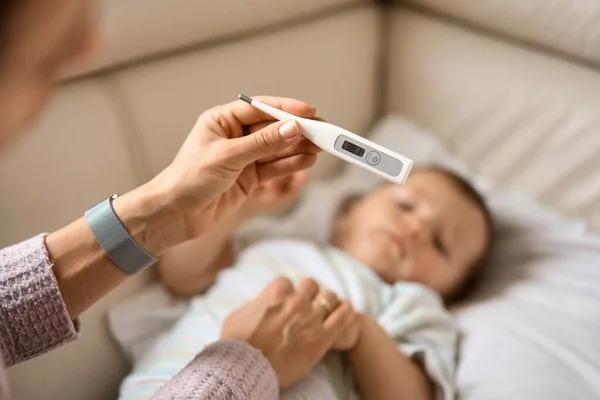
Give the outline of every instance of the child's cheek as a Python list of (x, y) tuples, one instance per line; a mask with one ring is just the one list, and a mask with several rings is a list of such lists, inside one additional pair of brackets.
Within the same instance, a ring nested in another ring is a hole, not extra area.
[(438, 261), (435, 256), (425, 251), (421, 251), (412, 255), (412, 259), (414, 280), (428, 286), (432, 285), (440, 278), (438, 269)]

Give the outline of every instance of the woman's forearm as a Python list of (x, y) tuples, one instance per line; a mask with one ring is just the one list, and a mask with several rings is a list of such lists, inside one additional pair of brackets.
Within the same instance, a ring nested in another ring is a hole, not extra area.
[(360, 316), (361, 332), (359, 341), (355, 348), (349, 352), (348, 357), (356, 379), (361, 397), (365, 400), (396, 400), (400, 399), (417, 400), (428, 400), (433, 399), (433, 391), (431, 385), (422, 369), (412, 360), (398, 350), (397, 345), (371, 317)]
[[(57, 280), (63, 299), (72, 318), (76, 318), (97, 301), (125, 280), (127, 276), (109, 259), (92, 234), (84, 218), (79, 219), (46, 237), (46, 246), (53, 265), (53, 272)], [(167, 202), (155, 195), (149, 186), (144, 186), (112, 201), (115, 211), (129, 232), (139, 244), (152, 254), (158, 256), (183, 239), (173, 223), (174, 215), (169, 213), (168, 208), (161, 206)], [(169, 223), (165, 222), (170, 218)]]

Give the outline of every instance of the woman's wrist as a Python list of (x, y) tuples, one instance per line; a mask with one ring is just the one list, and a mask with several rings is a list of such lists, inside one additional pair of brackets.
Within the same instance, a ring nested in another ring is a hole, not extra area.
[(131, 236), (147, 251), (157, 258), (172, 248), (188, 240), (183, 216), (174, 205), (174, 204), (162, 191), (158, 190), (151, 183), (142, 186), (114, 199), (113, 204), (114, 211)]
[[(169, 191), (162, 190), (158, 185), (151, 182), (116, 198), (113, 202), (115, 212), (131, 236), (147, 251), (155, 257), (159, 257), (178, 245), (196, 238), (188, 230), (188, 223), (185, 219), (185, 214), (177, 204), (176, 200), (169, 195)], [(258, 213), (253, 204), (243, 204), (240, 208), (222, 220), (220, 225), (227, 225), (231, 232)]]

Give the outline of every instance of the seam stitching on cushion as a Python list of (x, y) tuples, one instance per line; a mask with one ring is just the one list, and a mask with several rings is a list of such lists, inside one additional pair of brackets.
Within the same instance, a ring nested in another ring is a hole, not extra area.
[(108, 75), (101, 76), (102, 85), (112, 102), (114, 109), (123, 131), (121, 135), (130, 157), (130, 164), (134, 171), (139, 185), (148, 181), (153, 177), (153, 173), (146, 144), (141, 130), (141, 126), (132, 109), (118, 81), (114, 76)]
[(382, 2), (378, 17), (379, 17), (378, 26), (378, 38), (377, 61), (378, 63), (375, 89), (377, 92), (374, 97), (376, 99), (375, 110), (375, 120), (379, 120), (387, 114), (388, 107), (389, 83), (391, 44), (391, 29), (392, 25), (391, 5), (387, 2)]

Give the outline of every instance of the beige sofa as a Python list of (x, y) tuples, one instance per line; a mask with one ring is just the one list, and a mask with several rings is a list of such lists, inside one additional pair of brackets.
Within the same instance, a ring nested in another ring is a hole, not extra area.
[[(113, 193), (122, 193), (149, 179), (167, 165), (201, 111), (213, 105), (234, 100), (237, 93), (282, 95), (301, 98), (317, 105), (321, 115), (357, 133), (365, 132), (381, 115), (400, 112), (441, 136), (448, 146), (483, 177), (547, 203), (566, 214), (583, 218), (600, 227), (600, 122), (596, 111), (600, 102), (600, 19), (600, 0), (423, 0), (388, 2), (361, 0), (106, 0), (103, 18), (107, 45), (97, 60), (68, 79), (33, 133), (0, 161), (0, 248), (43, 231), (50, 231), (80, 216), (89, 206)], [(152, 272), (136, 277), (84, 315), (81, 340), (42, 357), (10, 369), (9, 375), (16, 399), (114, 399), (120, 380), (129, 369), (108, 334), (105, 318), (106, 308), (149, 282)], [(323, 180), (334, 175), (340, 163), (324, 156), (311, 174)]]

